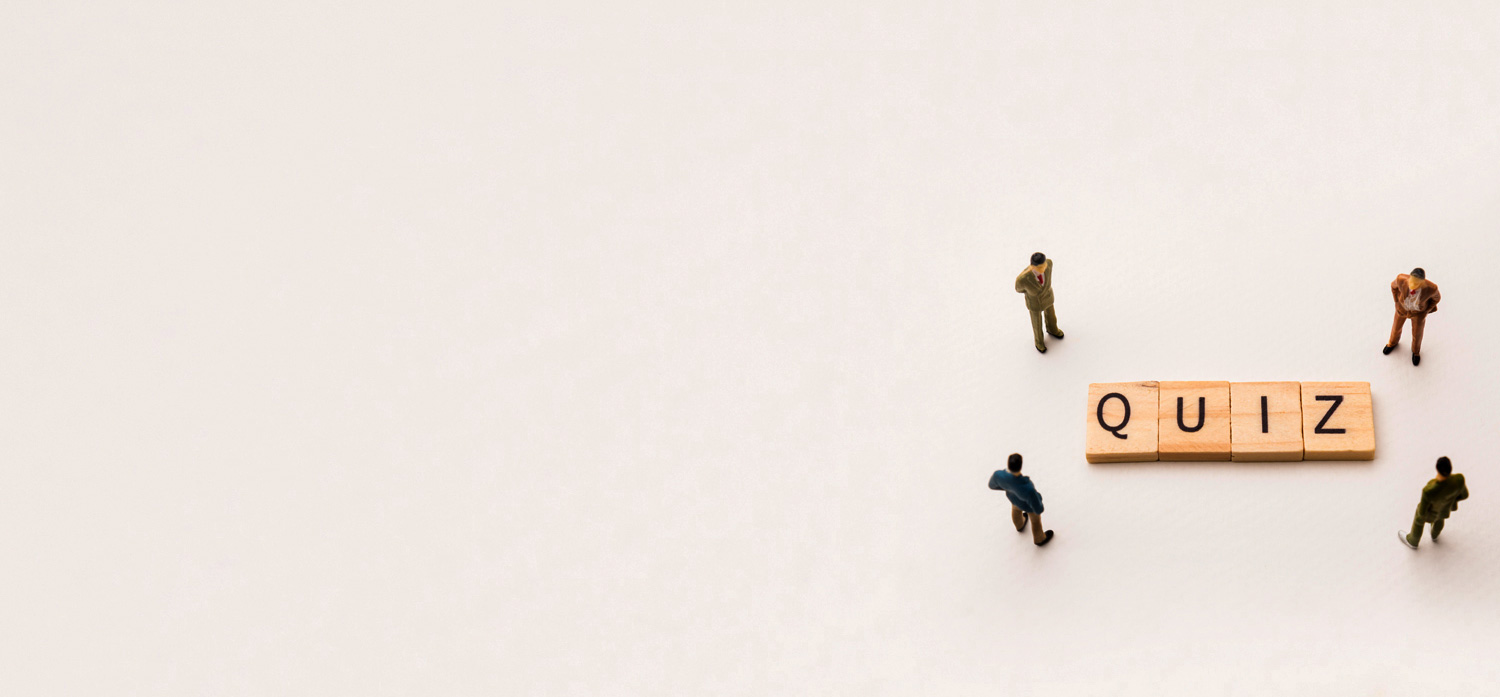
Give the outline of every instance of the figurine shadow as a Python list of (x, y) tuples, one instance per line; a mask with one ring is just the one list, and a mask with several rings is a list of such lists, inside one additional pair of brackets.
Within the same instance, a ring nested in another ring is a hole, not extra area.
[(1045, 353), (1036, 351), (1035, 346), (1029, 346), (1028, 351), (1037, 358), (1043, 360), (1051, 359), (1061, 354), (1067, 353), (1065, 346), (1069, 341), (1066, 339), (1058, 339), (1054, 337), (1047, 336), (1045, 343), (1047, 350)]
[(1090, 467), (1107, 468), (1117, 468), (1137, 470), (1179, 470), (1185, 468), (1215, 469), (1229, 467), (1245, 471), (1283, 471), (1288, 468), (1329, 467), (1343, 468), (1374, 465), (1375, 460), (1310, 460), (1288, 461), (1243, 461), (1225, 460), (1203, 461), (1194, 460), (1176, 461), (1158, 461), (1103, 463), (1090, 463)]
[(1478, 557), (1482, 557), (1486, 551), (1478, 546), (1480, 541), (1470, 530), (1455, 528), (1464, 521), (1455, 522), (1456, 515), (1450, 519), (1438, 543), (1430, 538), (1430, 526), (1424, 529), (1422, 540), (1417, 550), (1406, 549), (1395, 537), (1395, 531), (1404, 527), (1393, 524), (1391, 532), (1384, 533), (1396, 552), (1411, 556), (1409, 569), (1412, 579), (1423, 587), (1442, 587), (1445, 600), (1452, 602), (1478, 602), (1491, 596), (1491, 586), (1487, 579), (1470, 582), (1454, 581), (1469, 576)]

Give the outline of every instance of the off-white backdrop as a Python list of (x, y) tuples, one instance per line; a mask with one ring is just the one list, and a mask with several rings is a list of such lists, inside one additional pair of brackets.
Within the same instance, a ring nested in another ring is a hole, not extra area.
[[(1500, 229), (1500, 10), (1491, 3), (1298, 3), (1241, 11), (1200, 3), (844, 4), (790, 7), (399, 5), (130, 3), (113, 9), (24, 0), (0, 8), (0, 455), (1, 691), (11, 694), (684, 695), (780, 694), (1251, 695), (1496, 694), (1500, 689), (1500, 483), (1495, 458)], [(1082, 454), (1087, 382), (1146, 380), (1367, 380), (1373, 385), (1379, 456), (1371, 463), (1087, 465)], [(1444, 290), (1420, 368), (1379, 352), (1391, 320), (1390, 279), (1419, 264)], [(1397, 544), (1436, 456), (1448, 454), (1474, 491), (1440, 543), (1412, 552)], [(1005, 498), (984, 484), (1010, 451), (1024, 452), (1058, 538), (1041, 550), (1009, 528)], [(1036, 250), (1055, 257), (1057, 311), (1068, 338), (1037, 355), (1013, 279)]]

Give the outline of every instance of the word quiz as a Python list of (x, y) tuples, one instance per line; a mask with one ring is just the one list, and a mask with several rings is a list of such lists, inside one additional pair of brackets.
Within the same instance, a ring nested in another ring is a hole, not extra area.
[(1298, 382), (1148, 381), (1089, 384), (1086, 420), (1086, 460), (1091, 463), (1158, 461), (1227, 461), (1372, 460), (1375, 453), (1372, 401), (1369, 382)]

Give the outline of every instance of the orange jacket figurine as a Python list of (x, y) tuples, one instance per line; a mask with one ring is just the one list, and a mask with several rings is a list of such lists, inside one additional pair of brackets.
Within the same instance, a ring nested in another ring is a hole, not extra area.
[(1412, 270), (1411, 274), (1399, 274), (1391, 284), (1391, 290), (1395, 306), (1395, 315), (1389, 339), (1382, 352), (1388, 356), (1400, 340), (1404, 323), (1410, 318), (1412, 325), (1412, 365), (1420, 365), (1420, 353), (1426, 316), (1436, 311), (1441, 297), (1437, 284), (1426, 280), (1425, 271), (1420, 267)]

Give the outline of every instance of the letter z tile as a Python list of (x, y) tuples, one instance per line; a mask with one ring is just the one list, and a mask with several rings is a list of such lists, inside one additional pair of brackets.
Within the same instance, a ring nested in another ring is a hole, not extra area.
[(1302, 382), (1301, 390), (1305, 460), (1373, 460), (1375, 455), (1374, 427), (1371, 390), (1368, 382)]

